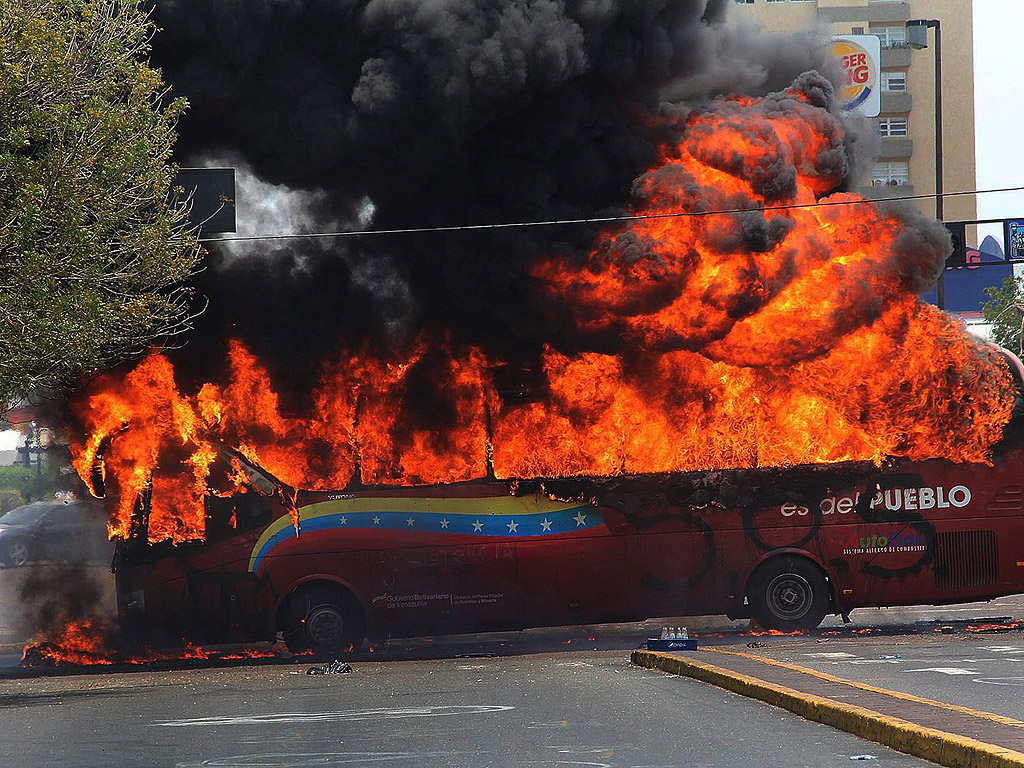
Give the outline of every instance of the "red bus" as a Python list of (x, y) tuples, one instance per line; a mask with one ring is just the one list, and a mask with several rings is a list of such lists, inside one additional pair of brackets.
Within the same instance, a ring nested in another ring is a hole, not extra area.
[[(281, 485), (257, 467), (244, 463), (254, 491), (209, 501), (207, 542), (174, 546), (146, 544), (144, 524), (135, 539), (120, 543), (115, 560), (121, 621), (131, 632), (177, 640), (274, 640), (280, 632), (291, 649), (332, 653), (359, 645), (365, 638), (494, 630), (722, 613), (734, 618), (754, 617), (766, 629), (815, 628), (827, 614), (844, 615), (859, 607), (959, 603), (1024, 592), (1024, 429), (1016, 416), (995, 451), (992, 465), (896, 460), (882, 467), (861, 463), (623, 477), (501, 481), (492, 479), (425, 487), (354, 487), (338, 492), (297, 492), (300, 536), (280, 498)], [(1019, 378), (1024, 374), (1019, 361), (1009, 355)]]

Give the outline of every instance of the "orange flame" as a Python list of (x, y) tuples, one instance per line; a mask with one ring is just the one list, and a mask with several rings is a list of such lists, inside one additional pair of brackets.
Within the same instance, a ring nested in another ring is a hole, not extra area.
[[(491, 378), (496, 361), (443, 335), (423, 335), (403, 353), (351, 349), (324, 363), (311, 416), (286, 416), (266, 368), (240, 342), (230, 343), (225, 380), (182, 393), (168, 358), (154, 353), (127, 374), (99, 378), (72, 403), (85, 434), (76, 448), (76, 469), (87, 483), (98, 466), (113, 507), (112, 535), (128, 536), (139, 500), (149, 499), (148, 538), (176, 542), (204, 537), (204, 496), (238, 491), (241, 475), (218, 467), (216, 443), (228, 444), (293, 487), (339, 489), (354, 479), (367, 483), (425, 484), (481, 478), (491, 465), (497, 477), (604, 475), (864, 460), (945, 458), (956, 462), (985, 462), (1009, 420), (1015, 397), (1007, 364), (968, 336), (951, 318), (915, 298), (942, 260), (937, 245), (918, 241), (908, 216), (835, 191), (844, 180), (842, 124), (799, 91), (772, 97), (724, 99), (687, 117), (656, 166), (635, 182), (637, 219), (602, 236), (580, 265), (556, 257), (538, 259), (531, 273), (583, 338), (614, 338), (621, 352), (568, 354), (549, 347), (541, 359), (547, 389), (536, 403), (503, 402)], [(414, 396), (425, 371), (437, 397), (426, 406)], [(692, 213), (741, 210), (738, 214), (697, 216)]]
[(974, 633), (1001, 632), (1016, 630), (1020, 629), (1024, 626), (1024, 622), (1018, 621), (1013, 621), (1006, 623), (995, 624), (993, 623), (986, 623), (975, 625), (966, 625), (966, 631)]
[(134, 665), (148, 664), (160, 661), (209, 660), (217, 661), (268, 658), (276, 657), (275, 650), (267, 648), (244, 648), (227, 651), (211, 651), (186, 641), (183, 648), (166, 651), (155, 651), (147, 649), (132, 651), (120, 649), (113, 628), (101, 619), (70, 620), (53, 636), (39, 635), (23, 647), (22, 666), (36, 667), (53, 666)]

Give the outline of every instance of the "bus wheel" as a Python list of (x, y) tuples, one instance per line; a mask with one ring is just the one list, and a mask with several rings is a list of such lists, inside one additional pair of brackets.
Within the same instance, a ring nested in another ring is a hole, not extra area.
[(828, 612), (830, 605), (830, 590), (825, 576), (815, 564), (801, 558), (780, 557), (769, 561), (759, 568), (751, 580), (748, 597), (753, 617), (763, 628), (781, 631), (791, 631), (816, 628)]
[(289, 600), (283, 612), (283, 632), (285, 641), (290, 651), (300, 653), (312, 650), (316, 656), (331, 656), (354, 650), (362, 644), (365, 634), (364, 624), (358, 603), (352, 595), (342, 588), (328, 585), (318, 585), (297, 591)]

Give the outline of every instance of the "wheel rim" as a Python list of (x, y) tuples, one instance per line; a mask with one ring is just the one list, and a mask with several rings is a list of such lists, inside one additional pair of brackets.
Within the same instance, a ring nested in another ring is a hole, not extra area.
[(804, 617), (809, 611), (813, 603), (813, 588), (809, 581), (801, 575), (793, 573), (778, 574), (768, 585), (767, 594), (767, 604), (773, 615), (785, 621), (795, 621)]
[(314, 646), (324, 648), (331, 648), (339, 646), (344, 639), (346, 630), (344, 617), (340, 610), (334, 606), (326, 605), (313, 608), (307, 616), (305, 624), (307, 633)]
[(9, 549), (9, 558), (12, 565), (19, 566), (24, 565), (27, 560), (27, 548), (25, 544), (21, 543), (14, 543)]

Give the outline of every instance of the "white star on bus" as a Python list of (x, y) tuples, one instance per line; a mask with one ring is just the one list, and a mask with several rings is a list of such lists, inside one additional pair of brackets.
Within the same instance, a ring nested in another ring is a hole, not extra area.
[(381, 521), (381, 520), (378, 516), (374, 516), (372, 520), (373, 524), (375, 525), (379, 525)]
[(411, 527), (414, 525), (414, 519), (410, 517), (406, 521), (408, 526)]
[(482, 529), (483, 525), (478, 521), (480, 520), (476, 520), (475, 522), (474, 520), (473, 526), (474, 532), (480, 532)]
[(510, 533), (517, 532), (518, 525), (513, 519), (508, 525), (509, 531)]
[(339, 522), (341, 526), (343, 526), (347, 524), (347, 517), (342, 516), (344, 517), (341, 517)]
[(542, 531), (550, 531), (552, 523), (545, 518), (541, 523), (542, 527)]
[(587, 516), (579, 512), (573, 519), (577, 522), (577, 526), (582, 526), (585, 522)]
[(441, 519), (440, 524), (441, 528), (444, 529), (448, 528), (450, 522), (446, 519)]

